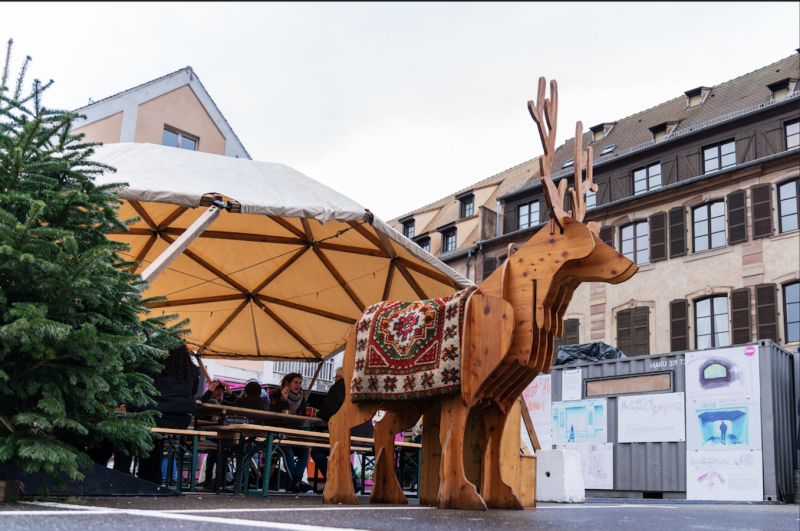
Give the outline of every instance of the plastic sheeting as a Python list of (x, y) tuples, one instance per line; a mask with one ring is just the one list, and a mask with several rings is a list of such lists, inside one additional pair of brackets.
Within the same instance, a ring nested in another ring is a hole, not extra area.
[(610, 346), (602, 342), (598, 341), (596, 342), (563, 346), (559, 346), (557, 355), (552, 366), (566, 365), (593, 362), (627, 357), (624, 353), (615, 347)]

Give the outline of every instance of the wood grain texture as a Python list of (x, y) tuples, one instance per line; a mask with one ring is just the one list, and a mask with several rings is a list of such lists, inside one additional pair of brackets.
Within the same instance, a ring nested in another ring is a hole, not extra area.
[(398, 481), (395, 471), (395, 435), (413, 427), (421, 416), (421, 412), (411, 406), (399, 412), (395, 411), (388, 411), (384, 417), (375, 425), (374, 434), (376, 459), (374, 464), (373, 485), (370, 495), (370, 503), (408, 504), (407, 500)]

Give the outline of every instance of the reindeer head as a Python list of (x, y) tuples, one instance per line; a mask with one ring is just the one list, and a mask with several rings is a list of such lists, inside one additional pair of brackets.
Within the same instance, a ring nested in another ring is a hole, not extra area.
[[(546, 83), (545, 78), (540, 78), (537, 102), (529, 101), (528, 108), (538, 128), (545, 153), (539, 158), (540, 174), (550, 218), (550, 228), (543, 228), (513, 254), (509, 253), (508, 260), (480, 285), (480, 292), (503, 297), (512, 304), (515, 314), (514, 338), (508, 354), (521, 365), (537, 371), (548, 371), (552, 362), (554, 337), (563, 335), (563, 317), (575, 291), (581, 282), (602, 282), (617, 283), (629, 279), (638, 269), (633, 263), (598, 238), (599, 228), (595, 222), (584, 224), (586, 209), (584, 197), (589, 190), (597, 191), (597, 186), (593, 182), (592, 161), (593, 155), (591, 146), (582, 151), (582, 123), (577, 123), (574, 144), (575, 187), (568, 190), (566, 178), (556, 187), (550, 177), (554, 154), (558, 99), (556, 81), (551, 81), (551, 98), (544, 99)], [(569, 213), (564, 210), (564, 195), (570, 193), (572, 208)]]

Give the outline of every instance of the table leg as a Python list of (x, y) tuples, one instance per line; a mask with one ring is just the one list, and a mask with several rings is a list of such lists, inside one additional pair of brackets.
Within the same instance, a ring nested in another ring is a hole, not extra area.
[(270, 476), (273, 448), (273, 439), (274, 435), (271, 433), (268, 434), (267, 451), (264, 458), (264, 467), (262, 491), (262, 495), (265, 499), (268, 495)]
[(191, 468), (190, 475), (191, 473), (190, 482), (190, 492), (196, 492), (196, 478), (197, 460), (197, 456), (198, 436), (194, 435), (193, 438), (192, 456), (190, 469)]
[(227, 471), (227, 462), (223, 458), (224, 454), (223, 449), (223, 445), (224, 439), (218, 439), (216, 470), (216, 493), (219, 494), (224, 486), (224, 481)]
[[(181, 436), (178, 440), (176, 451), (179, 460), (177, 467), (177, 491), (182, 492), (183, 467), (184, 457), (186, 453), (184, 445), (185, 445), (185, 437)], [(171, 476), (171, 470), (170, 472), (170, 478)]]
[(234, 473), (235, 477), (234, 493), (238, 495), (242, 494), (242, 478), (245, 467), (245, 463), (249, 464), (246, 459), (246, 447), (247, 437), (240, 435), (238, 448), (234, 457), (235, 469)]

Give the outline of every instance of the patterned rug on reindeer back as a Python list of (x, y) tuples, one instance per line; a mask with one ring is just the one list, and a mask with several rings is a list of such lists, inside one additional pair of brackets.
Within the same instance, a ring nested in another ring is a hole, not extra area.
[(356, 323), (356, 347), (355, 366), (350, 393), (352, 401), (406, 401), (460, 392), (461, 376), (461, 342), (463, 334), (465, 306), (469, 294), (476, 288), (469, 288), (447, 297), (413, 302), (386, 301), (370, 306)]

